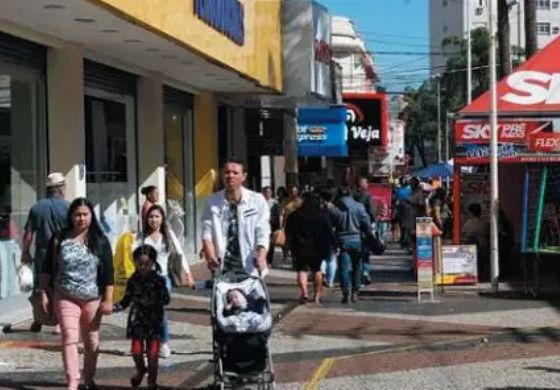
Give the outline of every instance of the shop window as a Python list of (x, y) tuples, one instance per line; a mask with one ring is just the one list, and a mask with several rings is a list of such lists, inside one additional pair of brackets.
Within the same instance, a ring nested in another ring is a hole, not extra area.
[(127, 162), (126, 119), (126, 105), (118, 102), (86, 96), (85, 101), (86, 127), (86, 161), (88, 181), (92, 183), (107, 182), (124, 182), (128, 181)]

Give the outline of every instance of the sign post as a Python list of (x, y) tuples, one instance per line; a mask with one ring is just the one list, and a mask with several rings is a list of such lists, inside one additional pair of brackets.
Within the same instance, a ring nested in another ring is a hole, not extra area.
[(432, 219), (428, 217), (416, 218), (416, 239), (417, 275), (418, 301), (421, 301), (422, 293), (426, 293), (430, 294), (430, 300), (434, 301), (434, 290), (433, 257)]

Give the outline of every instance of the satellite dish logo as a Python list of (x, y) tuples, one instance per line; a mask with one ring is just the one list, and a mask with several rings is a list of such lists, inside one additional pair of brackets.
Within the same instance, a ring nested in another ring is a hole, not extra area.
[(364, 115), (360, 108), (354, 104), (350, 103), (346, 103), (346, 109), (347, 107), (346, 116), (346, 121), (350, 123), (361, 123), (364, 119)]

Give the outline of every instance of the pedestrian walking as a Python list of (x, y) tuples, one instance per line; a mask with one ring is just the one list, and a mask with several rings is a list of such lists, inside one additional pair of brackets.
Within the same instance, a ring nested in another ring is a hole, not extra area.
[(341, 280), (342, 294), (342, 303), (357, 302), (359, 290), (361, 285), (362, 251), (362, 235), (366, 235), (371, 234), (371, 222), (364, 206), (353, 198), (349, 187), (343, 187), (340, 191), (339, 198), (334, 204), (329, 203), (328, 208), (331, 219), (335, 228), (339, 258), (339, 267)]
[[(183, 269), (186, 273), (187, 281), (187, 285), (191, 287), (194, 286), (194, 280), (187, 261), (184, 257), (184, 253), (178, 241), (174, 236), (174, 234), (168, 227), (165, 212), (161, 206), (157, 205), (153, 205), (148, 211), (145, 221), (146, 225), (143, 231), (142, 237), (134, 243), (133, 250), (144, 245), (149, 245), (156, 249), (157, 255), (157, 262), (162, 276), (165, 281), (167, 290), (171, 293), (172, 287), (171, 280), (169, 276), (170, 262), (170, 258), (174, 256), (178, 257)], [(159, 352), (160, 358), (169, 358), (171, 354), (171, 350), (169, 344), (170, 336), (168, 318), (164, 315), (163, 322), (163, 330)]]
[[(363, 205), (372, 225), (377, 222), (377, 210), (375, 205), (369, 192), (369, 183), (367, 177), (360, 177), (357, 182), (358, 187), (354, 195), (355, 200)], [(371, 284), (371, 279), (369, 267), (370, 261), (370, 251), (364, 244), (362, 247), (362, 279), (365, 284)]]
[(224, 189), (208, 197), (202, 217), (202, 228), (203, 250), (210, 269), (220, 269), (224, 271), (244, 271), (249, 274), (264, 271), (267, 267), (266, 259), (270, 237), (270, 226), (269, 222), (270, 212), (268, 204), (261, 194), (246, 189), (243, 185), (247, 175), (244, 164), (240, 160), (234, 159), (228, 159), (223, 166), (223, 179)]
[[(38, 299), (37, 290), (39, 290), (39, 278), (46, 256), (49, 241), (54, 233), (63, 229), (66, 225), (69, 203), (64, 199), (65, 191), (65, 179), (63, 175), (57, 171), (48, 175), (46, 182), (46, 198), (40, 200), (32, 206), (24, 229), (22, 255), (22, 263), (32, 266), (34, 273), (34, 289), (33, 296)], [(33, 332), (39, 332), (43, 326), (35, 317), (30, 329)], [(35, 243), (34, 256), (31, 256), (31, 247), (34, 240)], [(57, 325), (54, 329), (54, 333), (60, 333), (60, 327)]]
[[(131, 350), (137, 373), (130, 380), (131, 386), (135, 389), (139, 387), (147, 373), (148, 390), (157, 390), (158, 362), (158, 357), (160, 345), (164, 332), (163, 328), (164, 318), (164, 306), (170, 303), (169, 291), (166, 287), (166, 279), (160, 275), (161, 270), (157, 261), (158, 253), (155, 248), (149, 245), (141, 245), (134, 250), (133, 255), (136, 267), (136, 271), (128, 281), (123, 299), (118, 303), (114, 305), (113, 312), (119, 312), (130, 306), (126, 331), (127, 338), (131, 340)], [(144, 356), (145, 354), (147, 359), (147, 368)]]
[[(59, 233), (54, 234), (49, 242), (40, 280), (41, 307), (45, 313), (51, 312), (54, 300), (54, 309), (62, 331), (62, 353), (66, 378), (69, 390), (77, 390), (80, 380), (78, 344), (80, 337), (84, 344), (83, 384), (79, 389), (86, 390), (95, 389), (94, 377), (99, 349), (99, 335), (102, 315), (111, 315), (113, 304), (113, 270), (111, 245), (103, 233), (94, 213), (93, 206), (90, 201), (84, 198), (77, 198), (70, 204), (67, 220), (67, 227)], [(50, 296), (51, 285), (53, 292)]]
[[(284, 201), (282, 205), (281, 219), (282, 221), (282, 228), (285, 229), (287, 220), (292, 212), (298, 209), (302, 205), (303, 201), (300, 195), (300, 191), (298, 185), (292, 185), (289, 189), (289, 196)], [(284, 261), (288, 259), (290, 249), (287, 243), (282, 247)]]
[(281, 212), (279, 202), (274, 198), (274, 194), (271, 188), (267, 186), (262, 189), (262, 193), (264, 197), (267, 202), (270, 209), (270, 227), (271, 233), (268, 253), (267, 254), (267, 262), (270, 266), (272, 264), (274, 257), (274, 251), (277, 237), (284, 232), (280, 232), (281, 225), (280, 216)]
[(322, 293), (323, 277), (321, 271), (321, 264), (324, 259), (328, 258), (335, 246), (335, 241), (332, 226), (328, 215), (325, 211), (321, 209), (321, 198), (315, 193), (304, 194), (304, 200), (302, 206), (291, 214), (288, 219), (286, 226), (286, 233), (291, 250), (295, 260), (295, 266), (297, 273), (297, 281), (300, 291), (299, 302), (302, 304), (308, 302), (308, 291), (307, 287), (308, 277), (308, 272), (311, 271), (313, 275), (314, 294), (313, 298), (313, 302), (320, 303)]
[(150, 185), (151, 186), (146, 186), (141, 189), (141, 193), (145, 196), (145, 200), (142, 206), (141, 213), (141, 223), (143, 227), (145, 223), (148, 212), (151, 208), (151, 207), (159, 202), (159, 191), (156, 186)]
[[(336, 275), (337, 267), (336, 242), (335, 240), (335, 246), (324, 260), (322, 267), (324, 274), (324, 285), (330, 288), (334, 287), (334, 283)], [(337, 193), (335, 188), (333, 184), (332, 186), (326, 188), (321, 191), (322, 204), (321, 208), (328, 213), (328, 204), (334, 202)], [(334, 234), (334, 229), (331, 223), (331, 229)]]

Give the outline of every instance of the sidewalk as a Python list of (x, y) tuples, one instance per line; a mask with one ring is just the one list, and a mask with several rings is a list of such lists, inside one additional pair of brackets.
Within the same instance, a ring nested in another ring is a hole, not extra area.
[[(514, 293), (506, 293), (496, 296), (481, 295), (474, 291), (456, 291), (450, 288), (434, 302), (417, 303), (415, 283), (403, 273), (403, 282), (396, 282), (397, 278), (381, 280), (382, 272), (374, 276), (374, 283), (362, 289), (360, 302), (349, 305), (340, 304), (340, 291), (337, 287), (327, 292), (322, 305), (296, 305), (298, 295), (294, 275), (289, 263), (277, 261), (277, 265), (267, 277), (276, 322), (270, 341), (279, 389), (315, 388), (369, 388), (477, 388), (489, 374), (475, 381), (476, 371), (468, 375), (468, 365), (488, 373), (491, 366), (502, 370), (512, 358), (523, 357), (524, 361), (511, 362), (512, 367), (547, 367), (560, 361), (560, 313), (557, 299), (533, 300)], [(161, 361), (161, 384), (173, 388), (201, 388), (211, 383), (211, 333), (209, 325), (209, 291), (176, 289), (168, 309), (171, 325), (172, 358)], [(57, 337), (48, 333), (17, 332), (0, 336), (0, 389), (13, 389), (23, 385), (28, 389), (63, 389), (62, 365)], [(128, 388), (128, 378), (133, 373), (128, 341), (124, 338), (126, 315), (122, 313), (104, 318), (97, 381), (104, 389)], [(554, 372), (539, 372), (523, 368), (519, 370), (519, 383), (539, 383), (543, 387), (556, 378)], [(194, 276), (199, 280), (210, 276), (204, 263), (192, 265)], [(471, 385), (460, 387), (444, 375), (458, 375)], [(504, 373), (500, 383), (512, 385)], [(427, 378), (436, 384), (431, 387)]]

